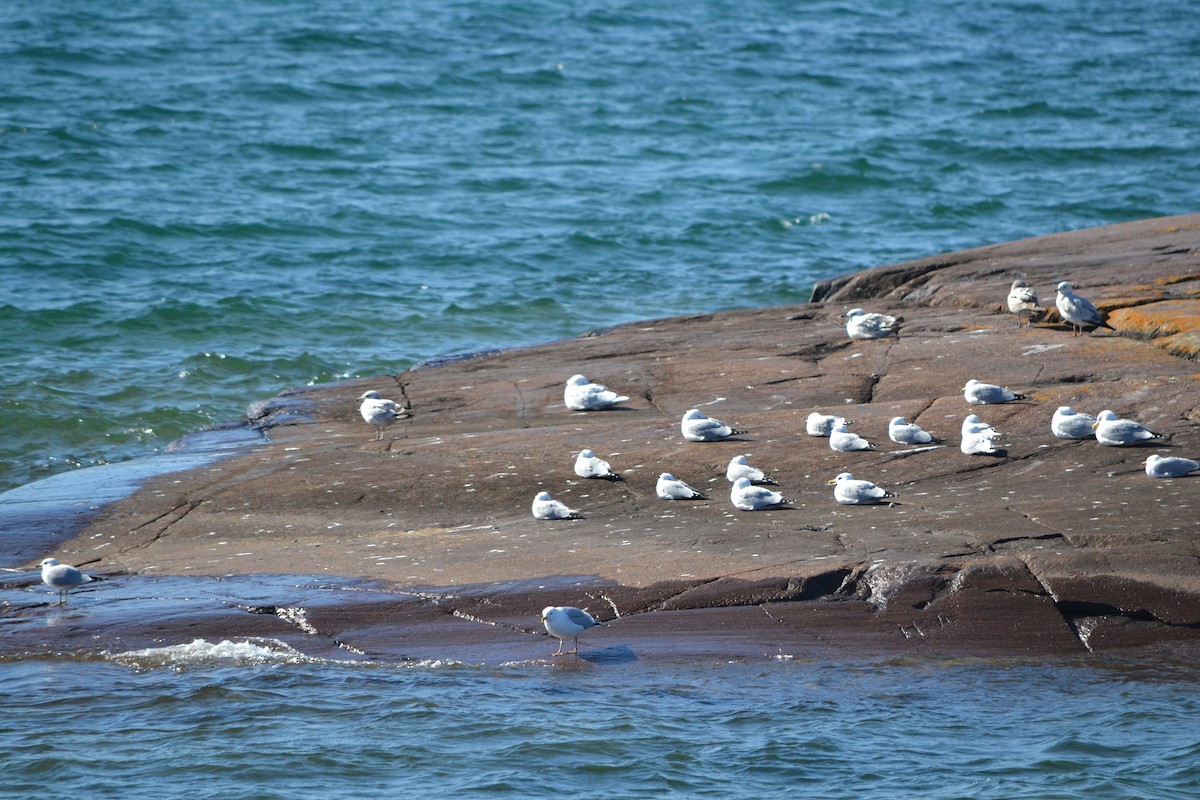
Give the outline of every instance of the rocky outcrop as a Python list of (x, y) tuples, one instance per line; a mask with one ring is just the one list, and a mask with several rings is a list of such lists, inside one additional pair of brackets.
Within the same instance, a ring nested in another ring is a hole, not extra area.
[[(254, 405), (248, 416), (268, 440), (220, 462), (157, 479), (108, 509), (55, 556), (134, 580), (139, 576), (287, 573), (362, 577), (402, 596), (314, 601), (304, 610), (309, 632), (272, 613), (270, 625), (366, 653), (485, 660), (527, 652), (543, 604), (585, 605), (610, 624), (587, 637), (598, 646), (668, 654), (816, 654), (832, 652), (1065, 653), (1200, 641), (1200, 527), (1195, 520), (1200, 477), (1154, 481), (1140, 466), (1150, 452), (1200, 457), (1200, 373), (1195, 362), (1200, 299), (1200, 214), (1055, 235), (880, 268), (820, 283), (810, 304), (642, 322), (552, 344), (418, 366), (396, 376), (298, 389)], [(1035, 326), (1020, 328), (1003, 307), (1008, 285), (1024, 278), (1052, 310), (1055, 284), (1066, 279), (1105, 311), (1114, 330), (1075, 337), (1050, 309)], [(1108, 407), (1165, 435), (1147, 445), (1122, 449), (1052, 437), (1049, 416), (1061, 404), (1094, 414)], [(724, 466), (742, 452), (774, 476), (789, 506), (746, 513), (731, 506)], [(633, 398), (614, 411), (573, 412), (563, 407), (562, 386), (578, 372)], [(813, 410), (844, 415), (877, 449), (843, 454), (803, 431)], [(895, 504), (857, 507), (836, 505), (826, 481), (845, 470), (897, 492)], [(849, 341), (840, 317), (853, 304), (904, 318), (898, 338)], [(412, 408), (379, 442), (358, 415), (356, 398), (369, 387)], [(965, 455), (958, 450), (960, 421), (972, 412), (1005, 433), (1001, 456)], [(693, 407), (748, 431), (726, 442), (694, 443), (680, 437), (679, 419)], [(1006, 385), (1029, 398), (1004, 405), (968, 406), (961, 389), (970, 378)], [(887, 421), (901, 415), (944, 439), (942, 447), (904, 447), (887, 440)], [(610, 461), (623, 482), (588, 481), (572, 474), (574, 455), (585, 447)], [(668, 470), (709, 495), (707, 500), (669, 502), (654, 496), (655, 478)], [(543, 489), (582, 513), (579, 521), (535, 521), (529, 503)], [(232, 619), (248, 616), (249, 604), (231, 604)], [(254, 603), (259, 613), (284, 603)]]

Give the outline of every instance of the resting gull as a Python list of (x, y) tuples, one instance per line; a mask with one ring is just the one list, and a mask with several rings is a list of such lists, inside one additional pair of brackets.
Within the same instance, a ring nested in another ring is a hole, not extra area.
[(1163, 434), (1157, 433), (1132, 420), (1121, 418), (1114, 412), (1110, 410), (1103, 410), (1097, 417), (1097, 421), (1093, 425), (1096, 438), (1101, 445), (1112, 446), (1121, 446), (1135, 444), (1157, 438), (1165, 438)]
[(717, 419), (708, 417), (696, 408), (687, 411), (683, 416), (681, 422), (681, 432), (686, 440), (700, 442), (719, 441), (735, 435), (746, 433), (746, 430), (736, 430)]
[(888, 428), (889, 438), (896, 443), (905, 444), (923, 444), (940, 441), (914, 423), (909, 423), (902, 417), (895, 417), (890, 420)]
[(574, 471), (577, 476), (584, 478), (617, 481), (624, 480), (619, 474), (613, 472), (608, 462), (596, 456), (591, 449), (583, 449), (577, 456), (574, 466)]
[(567, 408), (580, 411), (608, 409), (621, 402), (629, 400), (627, 396), (619, 395), (603, 385), (590, 382), (583, 374), (577, 374), (569, 378), (564, 389), (564, 403)]
[(706, 499), (705, 495), (670, 473), (664, 471), (658, 478), (656, 484), (656, 493), (660, 498), (668, 500), (679, 500)]
[(727, 467), (726, 477), (731, 483), (742, 477), (748, 478), (754, 484), (760, 484), (777, 485), (777, 482), (770, 478), (760, 469), (749, 464), (747, 455), (739, 455), (732, 458)]
[(844, 315), (847, 319), (846, 326), (847, 335), (852, 339), (875, 339), (887, 337), (897, 333), (897, 324), (900, 320), (895, 317), (875, 312), (868, 312), (860, 308), (852, 308)]
[(811, 412), (806, 419), (806, 433), (811, 436), (820, 437), (828, 437), (834, 426), (840, 422), (844, 422), (850, 425), (850, 421), (834, 415), (829, 415), (818, 412)]
[(846, 452), (875, 449), (875, 445), (857, 434), (850, 432), (847, 423), (843, 420), (834, 425), (830, 435), (829, 444), (831, 449), (841, 452)]
[(963, 389), (964, 397), (967, 403), (976, 405), (1005, 403), (1016, 400), (1027, 399), (1027, 395), (1014, 392), (998, 385), (983, 383), (975, 379), (967, 380)]
[(1169, 478), (1184, 477), (1200, 469), (1200, 462), (1182, 457), (1163, 457), (1156, 454), (1148, 457), (1144, 463), (1146, 474), (1151, 477), (1158, 478)]
[(736, 480), (731, 488), (730, 497), (732, 504), (739, 509), (749, 511), (761, 510), (777, 506), (787, 502), (781, 493), (759, 486), (752, 484), (749, 478), (742, 477)]
[(886, 491), (870, 481), (855, 479), (850, 472), (842, 472), (833, 479), (828, 481), (828, 485), (832, 485), (834, 497), (838, 503), (847, 505), (876, 504), (883, 500), (896, 497), (894, 492)]
[(532, 505), (532, 511), (534, 518), (542, 520), (581, 519), (579, 514), (564, 504), (553, 499), (549, 492), (541, 491), (536, 495)]
[(1063, 439), (1089, 439), (1094, 437), (1094, 424), (1098, 421), (1094, 415), (1078, 412), (1068, 406), (1061, 406), (1054, 413), (1051, 420), (1051, 431), (1055, 437)]

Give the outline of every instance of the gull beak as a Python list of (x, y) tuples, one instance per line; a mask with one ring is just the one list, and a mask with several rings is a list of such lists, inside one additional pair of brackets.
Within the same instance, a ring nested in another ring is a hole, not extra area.
[(1095, 422), (1097, 423), (1093, 423), (1092, 428), (1094, 430), (1098, 428), (1099, 422)]
[(827, 485), (834, 485), (838, 482), (834, 479), (832, 479), (827, 481)]

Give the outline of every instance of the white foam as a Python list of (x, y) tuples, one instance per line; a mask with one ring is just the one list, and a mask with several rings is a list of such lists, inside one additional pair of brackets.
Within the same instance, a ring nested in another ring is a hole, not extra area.
[(228, 640), (212, 643), (202, 639), (195, 639), (191, 643), (123, 652), (110, 657), (113, 661), (141, 668), (198, 666), (216, 664), (248, 665), (286, 663), (319, 663), (322, 659), (315, 659), (301, 653), (282, 641), (270, 639), (249, 639), (237, 642)]

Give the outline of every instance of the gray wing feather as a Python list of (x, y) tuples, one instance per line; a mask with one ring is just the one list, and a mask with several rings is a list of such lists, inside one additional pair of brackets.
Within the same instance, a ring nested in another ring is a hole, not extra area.
[(570, 607), (565, 610), (570, 621), (585, 628), (589, 628), (600, 624), (589, 614), (585, 611), (574, 607)]

